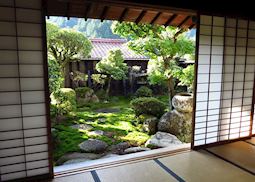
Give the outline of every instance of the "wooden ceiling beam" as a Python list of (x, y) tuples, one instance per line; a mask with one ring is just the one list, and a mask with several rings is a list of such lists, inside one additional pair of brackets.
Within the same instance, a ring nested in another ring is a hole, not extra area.
[(197, 25), (195, 24), (191, 24), (193, 25), (189, 26), (189, 29), (191, 29), (195, 27)]
[(101, 22), (103, 22), (103, 20), (104, 20), (109, 9), (108, 5), (107, 7), (106, 5), (103, 9), (102, 13), (100, 17)]
[(151, 22), (150, 23), (150, 24), (154, 24), (158, 19), (162, 13), (163, 12), (158, 12)]
[(165, 24), (165, 26), (169, 26), (172, 21), (177, 17), (177, 14), (173, 14), (167, 21)]
[(91, 8), (91, 3), (87, 4), (87, 6), (85, 7), (85, 11), (84, 16), (85, 21), (87, 21), (88, 15)]
[(135, 21), (136, 24), (138, 24), (142, 19), (145, 15), (147, 11), (145, 10), (143, 10), (140, 14)]
[(125, 8), (121, 14), (121, 15), (118, 20), (119, 22), (123, 22), (123, 21), (125, 18), (129, 10), (128, 8)]
[(184, 19), (178, 26), (179, 28), (183, 27), (181, 26), (184, 25), (191, 17), (192, 16), (188, 16), (185, 18)]
[[(153, 11), (170, 12), (174, 14), (194, 15), (198, 14), (196, 10), (179, 8), (170, 7), (163, 5), (158, 5), (147, 3), (140, 3), (129, 0), (126, 1), (122, 0), (82, 0), (84, 1), (92, 3), (96, 3), (95, 2), (102, 4), (101, 5), (113, 6), (124, 7), (131, 9), (141, 9), (149, 11)], [(47, 0), (49, 1), (51, 0)]]
[(67, 2), (66, 5), (66, 16), (69, 21), (70, 18), (69, 14), (70, 8), (70, 2)]

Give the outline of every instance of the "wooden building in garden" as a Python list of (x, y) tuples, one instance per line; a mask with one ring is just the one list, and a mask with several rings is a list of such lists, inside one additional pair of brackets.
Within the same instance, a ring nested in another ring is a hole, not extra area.
[[(127, 40), (123, 39), (112, 39), (98, 38), (90, 39), (93, 47), (89, 58), (81, 58), (81, 60), (77, 62), (71, 62), (66, 69), (65, 87), (74, 87), (74, 83), (72, 81), (70, 77), (70, 72), (78, 71), (84, 73), (88, 75), (88, 86), (91, 86), (92, 82), (90, 81), (91, 75), (97, 73), (96, 68), (96, 63), (103, 59), (102, 58), (106, 57), (109, 51), (116, 49), (120, 49), (123, 55), (123, 57), (129, 68), (129, 72), (127, 76), (130, 77), (130, 71), (134, 65), (140, 67), (140, 72), (144, 74), (146, 72), (149, 59), (148, 57), (138, 54), (128, 48), (127, 44)], [(125, 94), (132, 91), (131, 85), (129, 83), (130, 79), (122, 81), (117, 81), (113, 80), (111, 85), (113, 93), (111, 94)], [(132, 88), (135, 84), (132, 84)]]
[[(97, 73), (96, 69), (96, 65), (102, 58), (106, 57), (110, 50), (119, 49), (121, 50), (125, 62), (129, 68), (127, 75), (128, 79), (119, 81), (113, 80), (111, 86), (111, 94), (116, 95), (125, 95), (129, 93), (133, 93), (139, 86), (149, 84), (146, 82), (147, 72), (147, 67), (149, 58), (143, 55), (135, 53), (135, 52), (128, 48), (127, 41), (126, 39), (117, 39), (95, 38), (90, 39), (92, 46), (92, 50), (90, 54), (89, 58), (81, 58), (81, 60), (76, 62), (70, 62), (66, 68), (65, 81), (65, 87), (69, 87), (74, 88), (75, 86), (71, 78), (70, 73), (77, 71), (88, 75), (87, 86), (92, 87), (91, 75)], [(181, 59), (178, 61), (180, 66), (185, 67), (190, 64), (194, 64), (194, 60)], [(133, 67), (139, 68), (138, 74), (131, 74)]]

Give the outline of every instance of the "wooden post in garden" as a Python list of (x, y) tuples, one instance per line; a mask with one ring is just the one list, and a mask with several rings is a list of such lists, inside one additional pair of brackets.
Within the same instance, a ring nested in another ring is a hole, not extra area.
[(88, 87), (91, 88), (92, 88), (92, 81), (91, 74), (92, 76), (91, 71), (92, 70), (88, 70), (87, 74), (88, 72)]

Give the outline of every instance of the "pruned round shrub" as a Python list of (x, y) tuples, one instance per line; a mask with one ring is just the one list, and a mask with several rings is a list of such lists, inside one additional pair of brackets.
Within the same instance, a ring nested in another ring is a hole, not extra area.
[(62, 88), (57, 91), (52, 93), (50, 97), (51, 97), (51, 102), (52, 106), (54, 109), (56, 113), (56, 115), (65, 115), (69, 113), (70, 112), (75, 111), (77, 107), (76, 98), (76, 94), (74, 90), (70, 88)]
[(153, 115), (151, 116), (161, 117), (164, 113), (166, 108), (165, 104), (156, 98), (152, 97), (140, 97), (131, 101), (131, 106), (135, 112), (136, 115), (138, 116), (142, 114)]
[(152, 90), (149, 88), (145, 86), (141, 86), (140, 88), (136, 90), (135, 95), (137, 97), (152, 97)]

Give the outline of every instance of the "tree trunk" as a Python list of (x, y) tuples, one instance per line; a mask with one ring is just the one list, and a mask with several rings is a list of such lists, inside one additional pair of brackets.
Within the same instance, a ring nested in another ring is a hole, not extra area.
[[(65, 83), (66, 79), (65, 78), (66, 74), (66, 70), (65, 66), (61, 66), (61, 75), (63, 79), (62, 86), (63, 87), (65, 87)], [(68, 76), (69, 78), (69, 73)]]
[(171, 111), (173, 109), (172, 104), (172, 98), (175, 94), (174, 86), (173, 79), (171, 76), (167, 81), (168, 92), (169, 100), (169, 107)]
[(107, 96), (109, 96), (111, 84), (111, 81), (112, 79), (110, 75), (108, 78), (108, 83), (106, 91)]
[[(169, 107), (171, 111), (173, 109), (172, 104), (172, 98), (175, 94), (174, 85), (174, 81), (172, 76), (170, 76), (167, 81), (168, 94), (169, 98)], [(164, 69), (166, 70), (164, 70), (165, 72), (168, 68), (169, 70), (169, 62), (174, 60), (172, 60), (172, 57), (170, 58), (163, 58), (164, 62)]]

